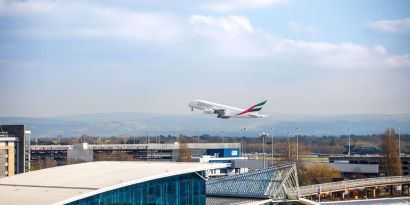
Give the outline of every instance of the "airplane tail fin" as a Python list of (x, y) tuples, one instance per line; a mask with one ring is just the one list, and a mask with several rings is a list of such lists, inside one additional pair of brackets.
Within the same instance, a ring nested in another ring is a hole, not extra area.
[(261, 110), (263, 105), (266, 104), (267, 100), (266, 100), (262, 102), (252, 106), (242, 112), (236, 115), (240, 115), (251, 112), (256, 112), (258, 114), (260, 110)]
[(262, 102), (252, 106), (250, 111), (248, 112), (259, 112), (262, 108), (263, 105), (266, 104), (267, 100), (266, 100)]

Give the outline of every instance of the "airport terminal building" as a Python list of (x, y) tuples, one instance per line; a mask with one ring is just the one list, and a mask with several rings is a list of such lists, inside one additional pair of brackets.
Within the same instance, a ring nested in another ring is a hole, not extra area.
[(77, 205), (100, 204), (132, 204), (136, 205), (149, 204), (196, 204), (201, 205), (206, 203), (206, 184), (205, 180), (206, 174), (205, 170), (222, 168), (228, 166), (225, 164), (177, 163), (167, 162), (113, 162), (101, 161), (63, 166), (35, 171), (0, 179), (0, 204), (30, 204), (34, 205), (47, 204), (64, 204)]
[[(178, 143), (166, 144), (159, 144), (155, 143), (147, 144), (93, 144), (81, 143), (83, 144), (69, 145), (31, 145), (31, 161), (34, 162), (49, 158), (55, 160), (57, 165), (66, 164), (67, 158), (75, 159), (79, 161), (97, 161), (95, 160), (109, 161), (113, 160), (118, 161), (123, 161), (128, 157), (134, 160), (145, 161), (178, 161), (181, 149), (181, 145)], [(187, 147), (191, 152), (193, 158), (198, 158), (198, 159), (204, 155), (209, 155), (215, 157), (241, 157), (241, 143), (186, 143)]]

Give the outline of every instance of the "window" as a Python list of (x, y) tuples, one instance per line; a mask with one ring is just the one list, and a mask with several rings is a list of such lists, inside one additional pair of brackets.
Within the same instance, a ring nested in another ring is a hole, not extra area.
[(205, 181), (195, 173), (181, 175), (163, 178), (142, 183), (132, 185), (102, 193), (76, 201), (68, 204), (71, 205), (100, 205), (117, 204), (140, 205), (183, 205), (187, 204), (200, 205), (205, 205), (206, 200), (205, 197)]

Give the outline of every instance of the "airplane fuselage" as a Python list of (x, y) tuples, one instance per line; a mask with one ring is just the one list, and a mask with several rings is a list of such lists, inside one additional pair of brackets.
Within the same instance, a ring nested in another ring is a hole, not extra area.
[(217, 114), (218, 119), (219, 118), (229, 118), (233, 117), (238, 118), (255, 118), (266, 117), (266, 115), (259, 115), (259, 113), (251, 112), (247, 111), (247, 109), (242, 109), (230, 106), (220, 104), (208, 101), (202, 100), (192, 100), (194, 101), (189, 102), (188, 106), (192, 109), (190, 110), (196, 109), (201, 110), (206, 114)]

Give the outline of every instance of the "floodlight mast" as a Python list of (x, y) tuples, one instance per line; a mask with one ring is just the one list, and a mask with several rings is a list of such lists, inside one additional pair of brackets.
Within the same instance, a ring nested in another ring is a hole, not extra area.
[(271, 143), (271, 158), (272, 156), (271, 162), (272, 162), (271, 166), (273, 166), (274, 162), (274, 157), (273, 159), (274, 152), (274, 148), (273, 139), (274, 141), (273, 137), (273, 133), (272, 128), (270, 128), (271, 138), (272, 138)]
[(263, 152), (263, 167), (265, 170), (266, 166), (266, 145), (265, 147), (266, 141), (266, 137), (270, 134), (268, 134), (264, 132), (260, 135), (262, 138), (262, 146), (263, 150), (262, 148)]
[(288, 130), (287, 134), (288, 148), (288, 159), (290, 159), (291, 155), (291, 150), (290, 141), (289, 137), (290, 133)]
[(348, 136), (349, 134), (348, 141), (348, 156), (352, 155), (351, 154), (351, 140), (350, 127), (348, 130)]
[(299, 161), (299, 142), (298, 137), (299, 139), (299, 133), (298, 132), (299, 128), (296, 128), (296, 142), (297, 140), (296, 145), (296, 153), (297, 151), (296, 161)]
[(401, 156), (401, 135), (400, 128), (398, 128), (398, 145), (399, 159)]
[(240, 130), (243, 132), (242, 145), (243, 143), (243, 151), (244, 155), (243, 153), (244, 161), (244, 173), (246, 169), (246, 160), (247, 160), (245, 156), (246, 154), (246, 150), (245, 146), (246, 147), (245, 143), (246, 133), (246, 128), (244, 128)]

